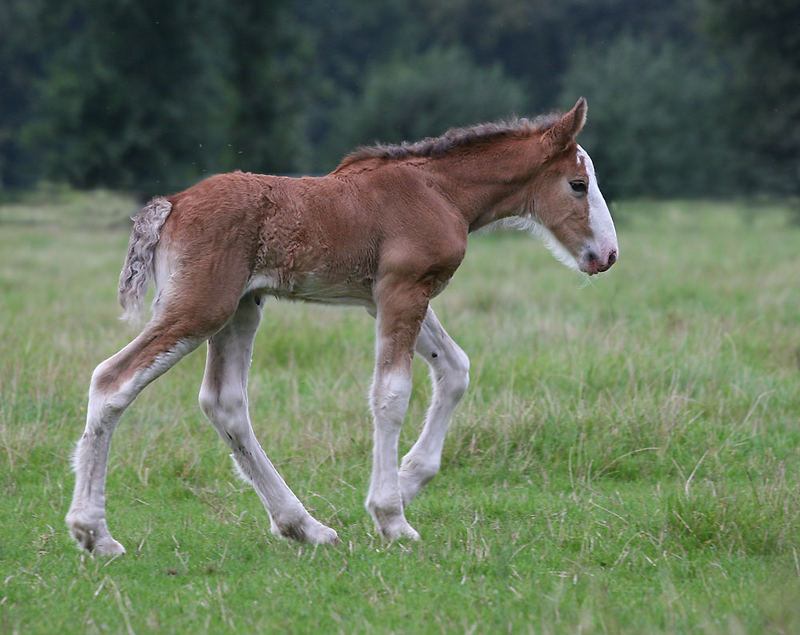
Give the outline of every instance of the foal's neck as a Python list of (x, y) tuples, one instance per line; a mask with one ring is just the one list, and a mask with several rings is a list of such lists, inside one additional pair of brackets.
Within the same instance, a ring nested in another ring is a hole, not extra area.
[(438, 158), (428, 163), (426, 167), (435, 174), (439, 187), (460, 211), (471, 232), (501, 219), (530, 212), (533, 199), (532, 181), (543, 162), (543, 155), (537, 136), (517, 139), (503, 139), (477, 151), (473, 149)]

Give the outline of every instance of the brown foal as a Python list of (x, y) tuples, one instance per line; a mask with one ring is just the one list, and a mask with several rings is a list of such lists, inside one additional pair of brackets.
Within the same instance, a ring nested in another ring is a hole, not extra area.
[[(324, 177), (287, 178), (238, 172), (211, 177), (176, 195), (153, 199), (136, 218), (118, 292), (127, 316), (137, 313), (150, 280), (156, 288), (152, 319), (132, 342), (97, 367), (92, 375), (86, 426), (74, 455), (75, 487), (67, 522), (80, 547), (101, 554), (125, 553), (106, 527), (105, 482), (111, 437), (124, 410), (146, 386), (204, 341), (208, 343), (206, 369), (199, 397), (201, 408), (230, 448), (239, 472), (252, 484), (268, 511), (273, 534), (313, 543), (337, 543), (337, 532), (314, 519), (279, 475), (254, 436), (248, 411), (247, 380), (254, 337), (260, 323), (265, 296), (364, 306), (376, 319), (376, 355), (370, 402), (374, 423), (373, 468), (366, 505), (380, 533), (388, 539), (419, 536), (405, 518), (404, 508), (439, 469), (446, 427), (468, 384), (469, 359), (440, 325), (428, 302), (444, 288), (462, 261), (470, 232), (505, 218), (536, 231), (563, 262), (590, 275), (607, 270), (618, 257), (616, 234), (587, 153), (574, 142), (585, 121), (587, 108), (582, 98), (567, 114), (459, 129), (417, 143), (363, 148), (348, 156), (335, 171)], [(431, 365), (434, 392), (421, 435), (398, 467), (398, 437), (410, 397), (412, 359), (415, 352)]]

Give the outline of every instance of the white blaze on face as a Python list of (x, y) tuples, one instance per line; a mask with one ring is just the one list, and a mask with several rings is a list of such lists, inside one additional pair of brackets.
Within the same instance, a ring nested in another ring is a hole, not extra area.
[(594, 245), (590, 247), (602, 261), (606, 262), (610, 253), (615, 252), (618, 258), (619, 252), (615, 227), (606, 203), (599, 189), (592, 161), (588, 154), (582, 147), (578, 145), (577, 162), (585, 168), (589, 179), (587, 193), (587, 199), (589, 206), (589, 216), (590, 226), (593, 236)]

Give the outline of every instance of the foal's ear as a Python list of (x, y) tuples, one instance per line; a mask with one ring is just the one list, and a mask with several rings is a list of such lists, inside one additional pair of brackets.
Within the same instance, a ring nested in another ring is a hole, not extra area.
[(565, 150), (581, 130), (585, 124), (587, 113), (587, 103), (584, 97), (580, 97), (572, 109), (561, 117), (544, 135), (542, 140), (547, 156), (551, 157)]

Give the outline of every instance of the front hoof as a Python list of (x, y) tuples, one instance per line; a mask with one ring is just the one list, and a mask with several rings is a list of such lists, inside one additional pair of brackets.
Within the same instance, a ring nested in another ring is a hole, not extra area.
[(389, 541), (393, 541), (407, 538), (416, 541), (420, 541), (420, 535), (408, 522), (403, 519), (402, 522), (395, 523), (385, 526), (379, 526), (378, 528), (382, 536)]
[(367, 502), (367, 508), (373, 518), (376, 528), (385, 539), (392, 541), (404, 538), (409, 538), (416, 541), (420, 539), (419, 533), (408, 523), (401, 508), (384, 509)]

